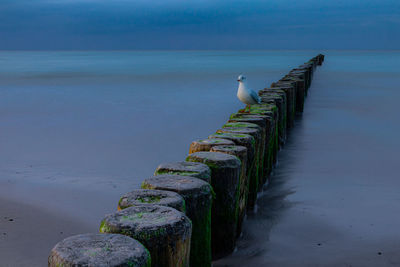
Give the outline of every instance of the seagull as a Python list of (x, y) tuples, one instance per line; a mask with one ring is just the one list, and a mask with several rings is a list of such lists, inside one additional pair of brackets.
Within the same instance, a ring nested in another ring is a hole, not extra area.
[(246, 78), (244, 75), (239, 75), (238, 78), (239, 85), (238, 89), (237, 94), (238, 99), (246, 105), (245, 109), (240, 111), (240, 112), (244, 113), (248, 107), (249, 109), (248, 114), (250, 111), (250, 106), (253, 104), (257, 104), (261, 103), (261, 99), (260, 98), (256, 92), (247, 87), (247, 83)]

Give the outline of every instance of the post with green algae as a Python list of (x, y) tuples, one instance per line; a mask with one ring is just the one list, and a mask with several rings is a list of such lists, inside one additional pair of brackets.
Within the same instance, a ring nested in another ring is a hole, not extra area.
[[(296, 94), (294, 85), (292, 85), (281, 83), (272, 83), (270, 89), (276, 89), (284, 91), (286, 93), (287, 105), (287, 126), (288, 130), (292, 128), (293, 128), (294, 124), (296, 109)], [(270, 88), (266, 88), (263, 90), (267, 90)]]
[[(223, 128), (230, 127), (252, 128), (259, 129), (261, 130), (261, 145), (259, 153), (260, 155), (260, 164), (265, 164), (265, 151), (266, 133), (266, 129), (265, 120), (262, 118), (253, 116), (251, 119), (248, 115), (247, 119), (242, 117), (243, 118), (234, 118), (230, 117), (227, 123), (223, 125)], [(263, 166), (258, 168), (259, 169), (258, 173), (259, 177), (263, 177), (265, 175)], [(242, 114), (244, 113), (240, 113), (238, 114)]]
[(254, 141), (255, 153), (255, 166), (257, 174), (257, 177), (260, 177), (260, 168), (262, 168), (263, 164), (262, 160), (263, 160), (260, 154), (261, 148), (261, 130), (258, 126), (254, 124), (257, 128), (234, 127), (227, 127), (225, 124), (223, 128), (217, 130), (216, 133), (225, 133), (244, 134), (248, 134), (252, 136), (253, 136), (255, 143)]
[(273, 127), (270, 142), (270, 146), (272, 156), (271, 157), (272, 162), (271, 164), (271, 168), (276, 163), (277, 159), (277, 154), (279, 150), (279, 137), (278, 130), (279, 114), (276, 105), (266, 104), (258, 104), (256, 105), (252, 105), (250, 109), (249, 114), (257, 115), (258, 114), (271, 116), (273, 118), (273, 122), (272, 127)]
[(210, 168), (206, 165), (201, 163), (195, 162), (189, 162), (183, 161), (181, 162), (163, 163), (158, 166), (155, 171), (154, 175), (169, 174), (188, 176), (191, 176), (202, 180), (208, 183), (210, 183), (211, 176), (211, 172)]
[(233, 113), (230, 117), (229, 121), (232, 122), (238, 121), (237, 122), (243, 121), (256, 124), (260, 126), (264, 131), (263, 135), (265, 136), (264, 159), (264, 164), (262, 174), (262, 176), (259, 176), (262, 184), (264, 184), (268, 177), (270, 173), (273, 162), (272, 159), (273, 152), (272, 154), (271, 151), (272, 146), (270, 144), (271, 137), (273, 133), (273, 119), (271, 115), (256, 114), (242, 113)]
[(245, 215), (246, 215), (247, 202), (249, 189), (249, 180), (247, 176), (246, 170), (247, 164), (247, 148), (243, 146), (231, 145), (222, 145), (218, 146), (215, 146), (211, 148), (210, 152), (219, 152), (228, 154), (233, 155), (239, 158), (241, 162), (240, 180), (239, 191), (239, 212), (237, 226), (237, 237), (239, 237), (242, 231), (242, 227)]
[(265, 140), (262, 129), (257, 124), (244, 122), (240, 123), (234, 122), (227, 122), (221, 129), (217, 130), (217, 133), (229, 133), (244, 134), (248, 134), (254, 137), (255, 143), (255, 168), (258, 174), (257, 179), (250, 182), (258, 182), (257, 186), (251, 185), (252, 188), (257, 188), (257, 191), (255, 192), (252, 191), (252, 195), (254, 192), (255, 194), (262, 189), (263, 183), (264, 156)]
[(132, 206), (145, 205), (152, 204), (171, 207), (177, 210), (185, 213), (186, 210), (185, 205), (185, 201), (182, 196), (174, 192), (159, 190), (136, 189), (132, 191), (123, 195), (120, 199), (118, 203), (118, 210), (126, 209)]
[(210, 151), (210, 150), (213, 146), (220, 145), (234, 145), (234, 144), (231, 140), (218, 138), (213, 138), (215, 139), (203, 139), (197, 140), (192, 142), (189, 149), (189, 154), (196, 152), (203, 151)]
[(149, 251), (151, 256), (152, 262), (151, 266), (156, 267), (160, 266), (173, 267), (189, 267), (189, 261), (190, 245), (192, 230), (192, 224), (189, 218), (183, 213), (172, 208), (158, 205), (143, 205), (141, 206), (133, 206), (106, 216), (101, 222), (100, 231), (102, 233), (122, 234), (134, 238), (143, 244)]
[(157, 175), (144, 180), (142, 184), (142, 188), (147, 189), (155, 189), (175, 192), (181, 195), (185, 199), (186, 207), (186, 214), (192, 222), (193, 227), (190, 251), (190, 266), (194, 267), (211, 266), (211, 218), (212, 196), (212, 189), (210, 184), (202, 180), (193, 177), (177, 175)]
[(304, 69), (296, 69), (298, 68), (291, 70), (289, 73), (290, 76), (294, 76), (304, 80), (305, 86), (305, 96), (307, 96), (308, 92), (308, 88), (309, 88), (311, 83), (309, 75), (308, 70)]
[(296, 112), (301, 113), (302, 113), (304, 108), (305, 94), (305, 84), (303, 79), (299, 78), (300, 77), (286, 75), (286, 76), (281, 79), (280, 81), (291, 81), (296, 82), (296, 89), (297, 87), (296, 94)]
[(287, 125), (287, 116), (286, 112), (287, 110), (286, 105), (287, 105), (285, 92), (281, 91), (282, 90), (274, 92), (271, 90), (262, 90), (264, 91), (259, 91), (260, 99), (261, 97), (261, 102), (267, 104), (272, 104), (276, 105), (279, 113), (278, 130), (280, 143), (282, 146), (285, 142), (287, 137), (287, 131), (286, 133)]
[(208, 137), (210, 138), (221, 138), (233, 140), (236, 145), (245, 146), (247, 149), (247, 164), (246, 168), (247, 172), (247, 179), (249, 180), (249, 184), (247, 205), (247, 209), (252, 210), (255, 206), (257, 196), (259, 180), (259, 173), (256, 167), (256, 159), (255, 155), (256, 152), (255, 141), (254, 137), (248, 134), (228, 133), (216, 133)]
[(235, 156), (217, 152), (196, 152), (189, 155), (186, 160), (192, 162), (200, 162), (208, 165), (211, 169), (211, 184), (215, 193), (215, 199), (212, 206), (212, 219), (211, 228), (212, 238), (211, 236), (212, 255), (213, 261), (228, 255), (234, 251), (236, 239), (237, 224), (239, 208), (239, 192), (240, 160)]
[(106, 266), (113, 267), (126, 266), (149, 267), (151, 266), (151, 260), (149, 251), (138, 241), (127, 236), (115, 234), (99, 234), (90, 233), (86, 234), (82, 234), (69, 237), (61, 241), (52, 249), (48, 258), (48, 267), (73, 266)]

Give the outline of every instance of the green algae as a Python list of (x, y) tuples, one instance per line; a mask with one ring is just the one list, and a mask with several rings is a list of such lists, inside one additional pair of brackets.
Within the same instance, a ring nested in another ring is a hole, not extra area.
[(197, 174), (199, 174), (199, 172), (193, 171), (186, 171), (170, 170), (159, 170), (154, 173), (156, 175), (169, 174), (174, 175), (189, 176), (193, 176)]

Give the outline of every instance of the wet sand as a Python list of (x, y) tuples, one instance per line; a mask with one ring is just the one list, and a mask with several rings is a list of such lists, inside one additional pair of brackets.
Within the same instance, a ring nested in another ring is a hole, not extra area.
[(76, 218), (69, 218), (71, 217), (57, 215), (29, 205), (11, 201), (0, 198), (0, 212), (1, 216), (0, 221), (0, 257), (1, 261), (0, 266), (4, 267), (43, 266), (47, 266), (47, 258), (52, 247), (58, 242), (64, 238), (76, 234), (96, 231), (93, 226), (80, 221)]

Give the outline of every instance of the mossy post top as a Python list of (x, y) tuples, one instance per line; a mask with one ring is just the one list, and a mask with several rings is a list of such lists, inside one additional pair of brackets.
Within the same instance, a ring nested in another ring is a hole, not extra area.
[(169, 174), (171, 174), (189, 176), (195, 177), (203, 180), (207, 182), (210, 182), (211, 172), (210, 168), (205, 164), (197, 162), (193, 162), (181, 161), (183, 162), (164, 163), (160, 164), (157, 168), (154, 175)]
[(193, 141), (190, 146), (189, 150), (189, 154), (192, 153), (202, 151), (210, 151), (211, 148), (216, 145), (230, 145), (234, 144), (231, 140), (219, 138), (214, 138), (212, 139), (202, 139)]
[(256, 129), (261, 130), (261, 128), (258, 124), (242, 121), (238, 121), (234, 122), (230, 121), (223, 125), (223, 128), (252, 128)]
[(171, 207), (176, 209), (182, 212), (185, 212), (185, 202), (183, 198), (177, 193), (169, 191), (157, 190), (140, 189), (136, 189), (122, 196), (118, 204), (118, 210), (124, 209), (133, 206), (152, 204)]
[(244, 134), (228, 132), (226, 133), (216, 133), (212, 135), (209, 136), (209, 138), (224, 138), (232, 140), (235, 142), (244, 143), (253, 143), (254, 141), (254, 137), (248, 134)]
[(211, 152), (219, 152), (234, 155), (246, 155), (247, 153), (247, 149), (245, 146), (231, 145), (221, 145), (219, 146), (214, 146), (211, 150)]
[(72, 236), (65, 239), (58, 243), (51, 251), (48, 261), (48, 266), (52, 267), (61, 266), (131, 266), (146, 267), (151, 265), (150, 255), (148, 251), (141, 243), (134, 239), (120, 234), (97, 234), (91, 233)]
[(122, 233), (140, 240), (149, 237), (159, 238), (160, 242), (167, 238), (170, 233), (176, 233), (178, 236), (187, 231), (189, 227), (191, 230), (191, 222), (185, 214), (173, 208), (157, 205), (142, 205), (140, 206), (133, 206), (106, 216), (101, 223), (100, 232), (107, 233)]
[(218, 168), (239, 168), (241, 163), (239, 159), (235, 156), (224, 153), (218, 152), (196, 152), (189, 155), (186, 160), (188, 161), (195, 162), (202, 162), (208, 165), (211, 169)]
[(166, 174), (162, 175), (153, 176), (144, 180), (142, 183), (142, 188), (151, 189), (155, 189), (173, 191), (178, 193), (184, 196), (192, 194), (197, 194), (200, 192), (208, 194), (211, 194), (211, 188), (210, 184), (200, 179), (188, 176), (174, 175), (170, 175)]
[[(272, 115), (273, 117), (273, 112), (270, 112), (269, 110), (269, 114), (244, 113), (235, 113), (231, 114), (230, 119), (234, 120), (239, 119), (262, 119), (266, 121), (266, 120), (271, 119)], [(254, 121), (253, 123), (255, 123)]]
[(217, 133), (225, 133), (230, 132), (234, 133), (245, 134), (256, 135), (260, 133), (261, 129), (260, 127), (256, 128), (249, 128), (240, 126), (238, 127), (228, 127), (228, 126), (217, 130)]
[(230, 118), (228, 122), (230, 123), (235, 122), (240, 122), (238, 123), (245, 122), (255, 124), (256, 124), (261, 127), (264, 128), (266, 127), (266, 122), (265, 118), (255, 115), (256, 116), (250, 115), (249, 116), (233, 117)]
[(231, 140), (219, 138), (212, 139), (206, 138), (208, 139), (201, 139), (193, 141), (194, 142), (196, 142), (202, 144), (220, 145), (231, 145), (234, 143)]

